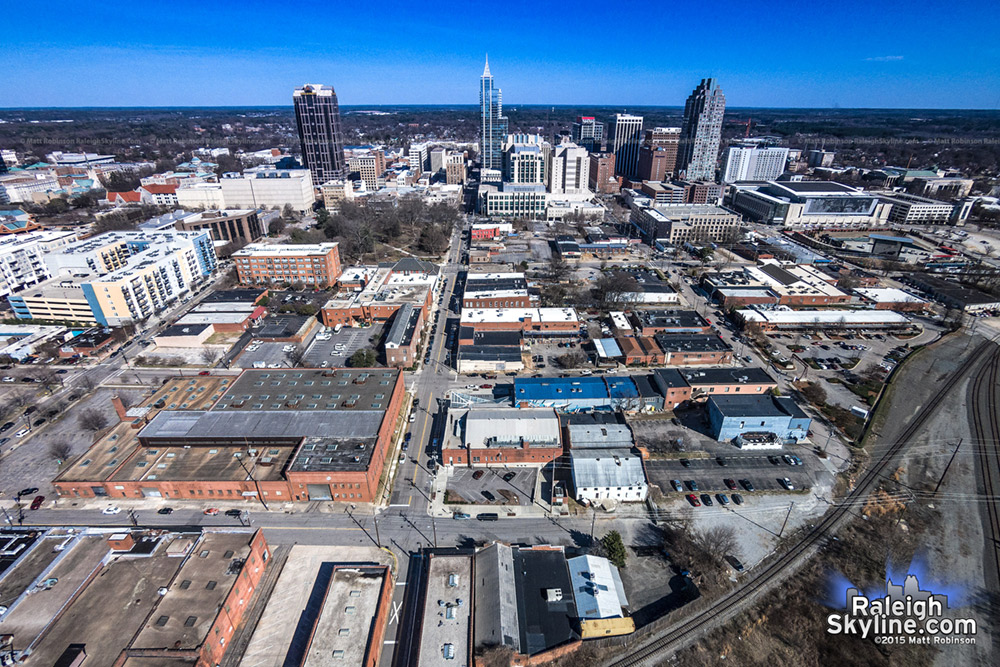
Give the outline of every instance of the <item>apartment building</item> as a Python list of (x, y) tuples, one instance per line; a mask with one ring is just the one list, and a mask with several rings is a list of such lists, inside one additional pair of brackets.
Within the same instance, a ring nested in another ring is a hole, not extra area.
[(646, 238), (677, 245), (686, 242), (698, 243), (711, 242), (732, 242), (738, 233), (741, 216), (717, 206), (690, 204), (677, 205), (647, 206), (633, 206), (630, 218), (631, 222)]
[(366, 154), (352, 156), (348, 161), (349, 172), (358, 174), (360, 180), (364, 182), (367, 189), (371, 191), (376, 191), (385, 185), (384, 175), (386, 170), (386, 161), (383, 151), (376, 150)]
[(47, 254), (76, 241), (76, 232), (37, 231), (0, 236), (0, 297), (4, 297), (33, 285), (41, 283), (51, 278), (53, 274), (43, 259)]
[(250, 244), (233, 254), (240, 283), (244, 285), (261, 285), (301, 283), (311, 288), (334, 287), (342, 272), (337, 242), (315, 244), (289, 245)]

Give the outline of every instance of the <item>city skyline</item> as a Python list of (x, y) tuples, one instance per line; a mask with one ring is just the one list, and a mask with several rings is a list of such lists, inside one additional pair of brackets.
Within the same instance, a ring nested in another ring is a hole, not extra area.
[[(122, 22), (113, 7), (95, 7), (84, 16), (75, 11), (60, 11), (58, 1), (46, 22), (32, 21), (30, 5), (9, 7), (10, 24), (21, 26), (0, 56), (0, 67), (5, 73), (5, 107), (152, 106), (251, 106), (284, 104), (289, 84), (302, 81), (334, 81), (343, 101), (360, 105), (474, 103), (463, 82), (481, 71), (484, 54), (490, 52), (510, 106), (529, 104), (674, 106), (682, 103), (693, 82), (710, 76), (725, 82), (728, 97), (739, 107), (802, 108), (997, 108), (1000, 104), (1000, 49), (985, 36), (969, 31), (965, 18), (976, 10), (936, 14), (933, 50), (920, 46), (930, 35), (919, 4), (896, 12), (852, 2), (834, 14), (820, 7), (787, 5), (795, 21), (773, 21), (782, 7), (681, 8), (667, 16), (653, 10), (643, 13), (642, 34), (669, 33), (673, 47), (667, 61), (636, 39), (612, 55), (569, 48), (573, 40), (590, 34), (586, 4), (567, 17), (561, 8), (511, 3), (507, 22), (526, 33), (558, 22), (567, 26), (526, 54), (500, 26), (483, 20), (483, 9), (465, 6), (443, 7), (432, 15), (414, 7), (353, 7), (347, 21), (340, 6), (309, 6), (310, 32), (301, 34), (299, 12), (275, 11), (271, 4), (219, 2), (209, 6), (187, 2), (144, 8), (144, 21)], [(611, 35), (635, 27), (634, 16), (607, 14), (601, 27)], [(219, 39), (217, 25), (227, 25), (227, 39)], [(427, 48), (427, 40), (437, 35), (437, 48)], [(992, 8), (986, 2), (974, 2), (985, 13)], [(114, 37), (107, 37), (107, 25), (116, 25)]]

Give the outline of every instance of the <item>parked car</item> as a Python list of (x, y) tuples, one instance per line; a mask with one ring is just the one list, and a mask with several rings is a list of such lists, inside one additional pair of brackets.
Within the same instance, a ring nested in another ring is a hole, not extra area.
[(36, 510), (40, 508), (46, 497), (38, 494), (33, 500), (30, 505), (30, 510)]
[(172, 514), (173, 510), (171, 507), (163, 507), (158, 510), (157, 513), (161, 515), (167, 515)]
[(496, 498), (494, 494), (487, 490), (483, 490), (480, 494), (490, 502), (492, 502), (496, 500)]
[(699, 491), (699, 487), (696, 481), (694, 480), (686, 480), (685, 484), (686, 484), (690, 491)]
[(698, 507), (702, 505), (698, 498), (695, 494), (688, 494), (687, 499), (693, 507)]
[(471, 519), (471, 515), (466, 513), (460, 512), (455, 512), (453, 515), (453, 519), (458, 520), (467, 520)]
[(714, 504), (710, 495), (706, 493), (702, 493), (700, 497), (701, 501), (705, 506), (710, 507)]
[(691, 466), (691, 462), (687, 459), (680, 459), (680, 463), (683, 467), (688, 468)]
[(509, 482), (515, 478), (516, 477), (516, 473), (512, 471), (505, 473), (502, 477), (502, 478), (505, 482)]
[(208, 508), (203, 511), (204, 516), (205, 515), (212, 516), (218, 515), (221, 511), (217, 508)]
[(482, 478), (484, 475), (484, 471), (482, 470), (476, 470), (473, 474), (472, 476), (474, 480), (478, 480)]
[(476, 519), (480, 521), (497, 521), (499, 517), (497, 513), (481, 513), (476, 515)]
[(197, 374), (200, 376), (208, 376), (212, 373), (209, 372), (211, 371), (205, 370), (202, 371)]
[(723, 480), (725, 485), (731, 490), (735, 490), (737, 489), (737, 485), (735, 481), (735, 480), (727, 478)]
[(0, 427), (0, 433), (4, 432), (15, 426), (15, 422), (7, 422), (1, 426)]
[(742, 505), (744, 501), (741, 495), (737, 493), (732, 493), (731, 496), (733, 503), (737, 505)]
[(227, 510), (226, 509), (225, 515), (229, 517), (241, 517), (242, 511), (236, 508)]
[(781, 486), (787, 490), (794, 490), (795, 486), (789, 478), (785, 477), (783, 478), (779, 478), (778, 481)]
[(732, 555), (728, 555), (724, 558), (730, 566), (734, 571), (738, 573), (742, 573), (745, 569), (743, 565), (739, 559)]
[(21, 429), (15, 433), (15, 437), (20, 438), (30, 433), (30, 429), (26, 428)]
[(120, 513), (121, 509), (116, 506), (108, 506), (102, 510), (102, 514), (107, 515), (116, 515)]
[(36, 487), (29, 487), (18, 492), (18, 495), (23, 497), (37, 493), (39, 489)]
[(715, 495), (717, 499), (722, 506), (725, 506), (729, 504), (729, 499), (725, 494), (719, 493)]
[(676, 492), (682, 492), (683, 488), (681, 484), (680, 480), (673, 480), (672, 479), (671, 484)]
[(749, 479), (742, 479), (738, 481), (746, 491), (751, 492), (755, 492), (755, 487)]

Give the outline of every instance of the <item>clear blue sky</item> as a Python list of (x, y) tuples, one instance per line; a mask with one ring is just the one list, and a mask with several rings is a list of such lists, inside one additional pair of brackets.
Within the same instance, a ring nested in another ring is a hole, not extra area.
[(701, 77), (716, 76), (731, 106), (1000, 108), (1000, 44), (995, 38), (996, 0), (945, 3), (916, 0), (751, 3), (747, 2), (569, 2), (478, 0), (425, 2), (202, 0), (72, 3), (57, 1), (7, 3), (0, 59), (0, 106), (290, 105), (292, 88), (304, 82), (334, 84), (342, 104), (476, 103), (484, 53), (489, 52), (492, 70), (508, 104), (680, 105)]

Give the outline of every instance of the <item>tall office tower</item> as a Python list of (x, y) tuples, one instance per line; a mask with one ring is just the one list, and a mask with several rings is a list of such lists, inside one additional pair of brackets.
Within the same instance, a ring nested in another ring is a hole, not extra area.
[(646, 130), (643, 145), (649, 147), (663, 150), (664, 168), (667, 176), (675, 176), (677, 169), (677, 157), (682, 129), (678, 127), (658, 127)]
[(417, 178), (424, 172), (428, 170), (430, 166), (429, 161), (429, 155), (430, 145), (427, 141), (423, 143), (412, 143), (409, 148), (408, 155), (408, 161), (410, 169)]
[(383, 151), (375, 150), (367, 154), (352, 156), (348, 161), (349, 171), (357, 173), (369, 192), (375, 192), (384, 186), (384, 176), (387, 166)]
[(502, 149), (503, 159), (503, 184), (520, 185), (544, 186), (547, 180), (546, 171), (547, 158), (551, 147), (540, 135), (515, 134), (507, 137)]
[(604, 133), (604, 124), (596, 121), (595, 117), (586, 117), (580, 116), (572, 126), (571, 138), (573, 142), (580, 146), (585, 148), (590, 152), (600, 151), (602, 146)]
[(332, 86), (308, 84), (294, 91), (293, 98), (298, 133), (302, 147), (302, 153), (305, 166), (310, 170), (314, 183), (318, 186), (333, 178), (343, 178), (346, 166), (343, 145), (343, 137), (337, 96)]
[(757, 144), (732, 144), (727, 148), (722, 181), (728, 183), (743, 181), (767, 181), (776, 180), (785, 170), (788, 157), (788, 148), (761, 146)]
[(448, 151), (446, 148), (442, 147), (431, 149), (429, 157), (430, 165), (430, 170), (433, 175), (445, 169), (445, 161)]
[(507, 119), (502, 112), (502, 97), (501, 90), (495, 86), (489, 67), (487, 58), (480, 85), (481, 127), (481, 143), (480, 147), (481, 165), (482, 169), (502, 169), (503, 155), (503, 143), (506, 137), (508, 125)]
[(666, 180), (668, 172), (672, 174), (672, 167), (677, 154), (673, 155), (673, 161), (667, 148), (662, 146), (650, 146), (645, 144), (640, 147), (636, 173), (638, 180), (659, 182)]
[(631, 179), (636, 177), (639, 150), (642, 134), (643, 117), (626, 114), (616, 114), (613, 129), (612, 145), (615, 156), (616, 172), (621, 175)]
[(590, 156), (589, 175), (589, 181), (590, 189), (596, 193), (613, 193), (619, 190), (618, 183), (614, 176), (614, 170), (615, 157), (613, 153), (592, 153)]
[(589, 192), (589, 179), (590, 163), (588, 150), (569, 141), (565, 140), (551, 152), (548, 173), (548, 189), (551, 194), (581, 194)]
[(704, 180), (715, 180), (715, 170), (721, 139), (721, 132), (725, 107), (725, 96), (713, 77), (702, 80), (686, 101), (677, 166), (687, 180), (691, 181)]

